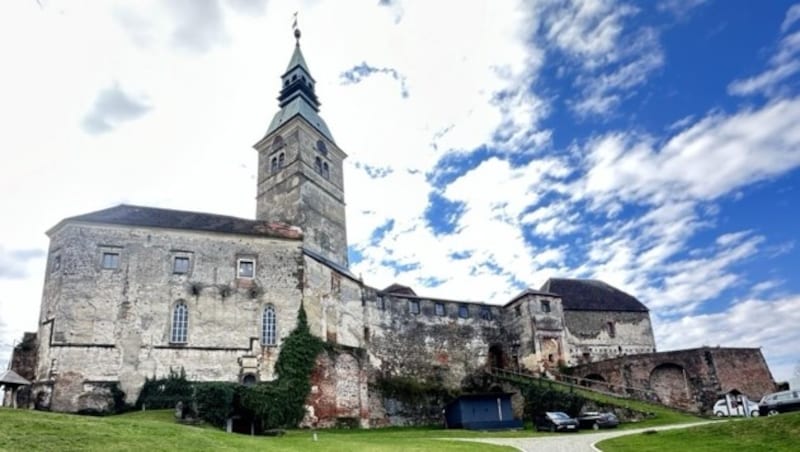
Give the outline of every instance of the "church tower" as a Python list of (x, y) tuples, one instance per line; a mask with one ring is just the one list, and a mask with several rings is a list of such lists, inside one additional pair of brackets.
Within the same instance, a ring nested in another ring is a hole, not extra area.
[(343, 178), (343, 164), (346, 154), (338, 148), (329, 129), (319, 114), (320, 103), (315, 93), (314, 82), (299, 45), (300, 31), (295, 29), (296, 45), (287, 69), (282, 76), (282, 88), (278, 98), (280, 110), (275, 114), (264, 137), (253, 146), (259, 153), (256, 219), (266, 221), (280, 221), (303, 228), (304, 247), (339, 265), (348, 267)]

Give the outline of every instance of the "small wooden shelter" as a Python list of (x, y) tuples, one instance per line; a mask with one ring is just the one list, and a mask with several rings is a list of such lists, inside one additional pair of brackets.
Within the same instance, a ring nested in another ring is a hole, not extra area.
[[(32, 383), (12, 370), (9, 369), (0, 373), (0, 384), (3, 388), (3, 393), (10, 391), (10, 401), (9, 405), (13, 408), (17, 408), (17, 392), (20, 387), (24, 386), (28, 386)], [(5, 397), (3, 401), (5, 405)]]

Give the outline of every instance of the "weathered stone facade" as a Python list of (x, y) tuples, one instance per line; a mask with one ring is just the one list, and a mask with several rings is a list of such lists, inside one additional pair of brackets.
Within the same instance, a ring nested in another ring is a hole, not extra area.
[(724, 394), (736, 389), (752, 400), (759, 400), (763, 395), (777, 390), (773, 379), (759, 348), (741, 348), (703, 347), (701, 348), (626, 356), (608, 360), (580, 365), (573, 368), (573, 375), (599, 382), (594, 384), (599, 388), (648, 400), (652, 400), (690, 411), (710, 414), (714, 403)]
[[(36, 407), (62, 411), (102, 411), (109, 408), (116, 384), (133, 403), (147, 377), (161, 377), (181, 367), (191, 381), (269, 382), (284, 338), (294, 328), (299, 307), (305, 308), (311, 332), (328, 343), (327, 351), (317, 358), (304, 426), (413, 424), (435, 422), (441, 414), (434, 399), (422, 414), (378, 391), (378, 382), (394, 378), (409, 378), (448, 390), (470, 387), (470, 377), (490, 367), (546, 372), (561, 366), (656, 351), (648, 310), (634, 298), (598, 281), (550, 279), (540, 291), (527, 290), (504, 305), (505, 300), (478, 302), (422, 297), (407, 287), (394, 285), (382, 290), (370, 287), (348, 270), (342, 161), (346, 157), (317, 113), (319, 105), (305, 61), (297, 46), (284, 78), (280, 108), (265, 137), (255, 145), (259, 157), (256, 220), (124, 205), (63, 220), (48, 232), (51, 240), (39, 322), (33, 393)], [(607, 379), (649, 384), (669, 392), (681, 378), (671, 367), (658, 374), (623, 376), (609, 363)], [(715, 372), (684, 363), (704, 385), (729, 379), (735, 357), (723, 358), (717, 350)], [(751, 369), (767, 368), (763, 360), (753, 360)], [(763, 387), (734, 386), (754, 394)], [(642, 354), (618, 359), (635, 364)]]

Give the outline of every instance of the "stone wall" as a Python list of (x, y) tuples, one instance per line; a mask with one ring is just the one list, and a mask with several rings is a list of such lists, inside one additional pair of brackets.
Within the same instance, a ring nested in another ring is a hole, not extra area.
[(656, 352), (655, 342), (648, 312), (587, 311), (566, 310), (564, 314), (568, 357), (566, 361), (570, 365), (608, 359), (624, 355)]
[(320, 354), (317, 358), (315, 368), (311, 376), (311, 392), (307, 400), (307, 413), (300, 426), (325, 428), (341, 426), (352, 427), (368, 427), (372, 424), (370, 416), (380, 414), (370, 409), (368, 382), (368, 363), (364, 351), (359, 349), (348, 349), (344, 347), (332, 347)]
[(600, 389), (627, 394), (640, 399), (658, 401), (664, 404), (693, 412), (710, 413), (714, 403), (726, 392), (736, 389), (748, 396), (752, 400), (759, 400), (762, 396), (775, 390), (775, 385), (760, 349), (738, 348), (703, 348), (625, 356), (613, 359), (580, 365), (572, 368), (573, 376), (603, 381), (595, 385)]
[[(166, 375), (170, 369), (183, 367), (190, 378), (199, 381), (237, 381), (243, 372), (239, 361), (244, 357), (256, 357), (258, 378), (270, 381), (281, 340), (294, 328), (301, 298), (302, 252), (299, 240), (173, 230), (68, 223), (52, 233), (49, 270), (46, 278), (40, 319), (37, 381), (52, 386), (53, 410), (75, 411), (84, 381), (118, 381), (129, 402), (134, 401), (145, 377)], [(173, 343), (170, 336), (173, 311), (177, 303), (184, 303), (188, 310), (188, 333), (186, 343)], [(277, 346), (261, 346), (262, 311), (269, 305), (276, 309)], [(255, 278), (237, 278), (236, 270), (238, 258), (255, 258)], [(186, 274), (174, 274), (172, 265), (176, 256), (190, 258), (190, 268)], [(101, 262), (104, 251), (119, 254), (119, 266), (113, 269), (102, 268)]]
[[(288, 121), (272, 134), (255, 145), (259, 155), (259, 162), (256, 219), (268, 221), (279, 221), (301, 227), (304, 232), (304, 242), (306, 247), (340, 265), (347, 266), (347, 245), (343, 177), (342, 167), (345, 154), (335, 145), (301, 119), (297, 117)], [(328, 178), (324, 177), (315, 170), (315, 161), (318, 157), (329, 167)], [(273, 172), (271, 166), (272, 157), (283, 154), (283, 167)], [(318, 140), (324, 140), (326, 152), (322, 153), (317, 150)], [(282, 145), (275, 145), (278, 136)]]
[[(495, 347), (496, 353), (509, 356), (507, 345), (512, 342), (501, 321), (501, 307), (449, 300), (432, 299), (379, 293), (375, 291), (369, 291), (365, 296), (365, 318), (369, 337), (367, 348), (372, 363), (380, 375), (388, 377), (401, 376), (415, 378), (425, 382), (438, 382), (448, 388), (459, 388), (464, 378), (489, 364), (491, 347)], [(419, 313), (411, 312), (418, 307)]]

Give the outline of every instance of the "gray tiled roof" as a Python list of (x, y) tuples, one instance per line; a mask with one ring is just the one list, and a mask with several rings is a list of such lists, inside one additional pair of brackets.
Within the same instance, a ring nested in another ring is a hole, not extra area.
[(302, 239), (301, 229), (283, 224), (252, 220), (229, 216), (205, 213), (128, 205), (122, 204), (117, 206), (64, 219), (50, 231), (67, 222), (84, 222), (188, 230), (262, 236), (290, 239)]
[(30, 381), (29, 381), (22, 377), (12, 370), (7, 370), (0, 373), (0, 384), (23, 385), (31, 385)]
[(307, 121), (310, 125), (318, 130), (322, 134), (332, 142), (335, 142), (329, 129), (325, 122), (303, 96), (297, 96), (291, 101), (277, 112), (273, 118), (265, 135), (269, 135), (282, 125), (292, 118), (298, 115)]
[(623, 311), (636, 312), (648, 312), (648, 308), (634, 297), (601, 281), (585, 279), (573, 279), (551, 278), (542, 286), (541, 290), (557, 294), (562, 297), (562, 305), (565, 310)]

